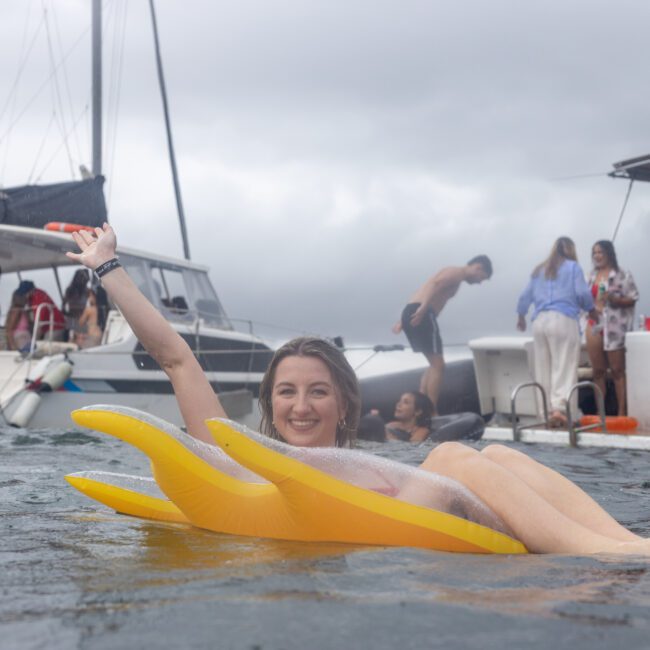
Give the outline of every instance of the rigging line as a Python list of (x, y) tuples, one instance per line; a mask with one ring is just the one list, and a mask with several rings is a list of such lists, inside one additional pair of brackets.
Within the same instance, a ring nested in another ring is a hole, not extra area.
[(63, 141), (59, 145), (55, 151), (47, 162), (34, 182), (37, 183), (41, 181), (42, 177), (58, 154), (61, 149), (65, 144), (71, 133), (77, 126), (88, 110), (88, 106), (86, 105), (77, 119), (75, 120), (67, 134), (64, 134)]
[[(67, 66), (63, 64), (63, 74), (68, 104), (69, 113), (72, 117), (74, 114), (71, 91), (70, 92), (69, 76), (67, 72)], [(59, 51), (63, 56), (63, 44), (59, 27), (57, 14), (54, 9), (55, 5), (52, 0), (52, 12), (56, 36), (57, 38)], [(77, 130), (74, 133), (74, 138), (77, 150), (77, 158), (79, 161), (83, 160)]]
[[(35, 31), (26, 53), (21, 53), (19, 60), (19, 67), (12, 85), (10, 89), (2, 111), (0, 111), (0, 121), (1, 121), (17, 88), (19, 82), (32, 50), (36, 42), (37, 38), (44, 24), (44, 20), (42, 17), (41, 20)], [(27, 24), (26, 22), (23, 39), (26, 37)], [(21, 48), (24, 49), (24, 42)]]
[[(121, 39), (116, 69), (116, 77), (117, 77), (114, 103), (112, 140), (110, 145), (109, 164), (109, 170), (110, 178), (112, 178), (115, 161), (115, 155), (118, 130), (120, 99), (121, 99), (122, 75), (126, 35), (127, 13), (127, 3), (123, 1), (122, 6), (121, 27), (120, 29)], [(114, 185), (111, 183), (108, 194), (108, 198), (109, 204)]]
[(86, 34), (90, 29), (89, 25), (81, 34), (64, 57), (57, 66), (43, 82), (32, 96), (19, 114), (9, 126), (0, 136), (0, 145), (13, 128), (32, 104), (40, 95), (48, 84), (52, 76), (63, 62), (69, 57), (79, 44)]
[(557, 181), (562, 181), (578, 179), (587, 178), (607, 176), (609, 172), (600, 172), (596, 173), (588, 173), (569, 176), (561, 177), (556, 177), (547, 179), (552, 182)]
[[(11, 122), (15, 113), (18, 96), (17, 89), (24, 69), (28, 61), (32, 49), (43, 24), (42, 20), (38, 26), (29, 46), (26, 53), (25, 48), (31, 12), (31, 6), (30, 4), (27, 17), (23, 31), (19, 60), (18, 70), (13, 84), (8, 95), (5, 105), (0, 115), (0, 123), (7, 109), (11, 104), (11, 110), (9, 116), (9, 122)], [(4, 147), (2, 166), (0, 173), (0, 179), (5, 177), (10, 150), (10, 132)]]
[(55, 58), (48, 17), (48, 11), (45, 5), (46, 0), (42, 0), (43, 12), (46, 17), (46, 30), (48, 49), (51, 66), (54, 70), (53, 78), (53, 84), (56, 100), (60, 114), (60, 120), (61, 134), (64, 138), (64, 142), (69, 164), (72, 178), (75, 177), (74, 163), (72, 157), (66, 133), (67, 128), (59, 84), (58, 80), (58, 76), (54, 67)]
[(633, 184), (634, 180), (632, 177), (630, 180), (622, 208), (612, 237), (612, 242), (614, 242), (616, 238), (625, 210), (627, 205)]
[(27, 180), (27, 185), (30, 185), (43, 150), (52, 125), (56, 117), (54, 111), (53, 111), (44, 136), (37, 152), (35, 160)]
[(282, 330), (296, 334), (302, 335), (306, 335), (321, 336), (321, 334), (307, 330), (302, 330), (286, 326), (278, 325), (264, 322), (260, 321), (252, 321), (251, 319), (233, 318), (229, 318), (228, 320), (235, 322), (252, 323), (259, 326), (268, 327), (274, 329)]

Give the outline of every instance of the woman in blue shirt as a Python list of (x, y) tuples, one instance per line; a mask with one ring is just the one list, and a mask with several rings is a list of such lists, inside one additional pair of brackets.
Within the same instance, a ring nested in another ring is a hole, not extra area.
[(520, 296), (517, 307), (518, 317), (517, 327), (521, 332), (526, 330), (526, 315), (531, 305), (535, 307), (531, 318), (534, 343), (536, 381), (542, 385), (549, 399), (551, 411), (550, 422), (554, 427), (567, 425), (566, 410), (567, 398), (572, 386), (576, 383), (580, 348), (580, 333), (578, 320), (581, 311), (588, 311), (591, 319), (598, 320), (591, 293), (586, 283), (583, 271), (577, 262), (575, 244), (569, 237), (560, 237), (554, 244), (549, 257), (534, 269), (528, 284)]

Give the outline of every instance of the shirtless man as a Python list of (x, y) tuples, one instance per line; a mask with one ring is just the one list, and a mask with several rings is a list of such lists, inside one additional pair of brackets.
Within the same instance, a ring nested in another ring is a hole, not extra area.
[(430, 365), (423, 375), (420, 385), (420, 392), (428, 395), (434, 406), (434, 416), (437, 412), (437, 403), (444, 367), (443, 349), (438, 325), (436, 320), (450, 298), (456, 294), (462, 282), (470, 284), (478, 284), (492, 276), (492, 263), (486, 255), (478, 255), (470, 260), (464, 267), (446, 267), (431, 277), (412, 295), (402, 313), (401, 320), (393, 326), (393, 333), (404, 331), (414, 352), (422, 352)]

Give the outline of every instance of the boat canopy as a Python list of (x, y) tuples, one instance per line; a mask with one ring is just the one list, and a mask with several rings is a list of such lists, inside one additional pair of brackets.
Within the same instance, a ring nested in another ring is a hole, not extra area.
[(41, 228), (48, 222), (66, 222), (94, 227), (102, 225), (108, 217), (103, 192), (104, 176), (99, 176), (79, 181), (42, 185), (30, 185), (4, 189), (0, 189), (0, 223), (5, 224)]
[(650, 154), (645, 155), (622, 161), (613, 164), (614, 171), (610, 172), (609, 176), (617, 178), (626, 178), (632, 181), (641, 181), (650, 182)]
[[(168, 257), (118, 246), (117, 253), (132, 279), (155, 306), (170, 320), (190, 321), (197, 315), (212, 325), (225, 329), (233, 329), (209, 279), (207, 267), (181, 259)], [(78, 266), (64, 254), (76, 250), (76, 245), (69, 234), (23, 227), (0, 224), (0, 269), (3, 275), (14, 272), (25, 274), (31, 271), (50, 269), (56, 271), (62, 267)]]

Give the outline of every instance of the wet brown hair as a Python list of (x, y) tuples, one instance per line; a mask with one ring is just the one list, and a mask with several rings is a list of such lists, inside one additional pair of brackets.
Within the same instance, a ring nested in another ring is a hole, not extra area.
[(261, 432), (269, 437), (282, 440), (281, 436), (273, 424), (272, 395), (278, 365), (285, 358), (293, 356), (318, 358), (325, 364), (331, 374), (338, 399), (342, 400), (345, 416), (337, 426), (335, 442), (336, 447), (353, 446), (360, 418), (361, 404), (360, 391), (356, 375), (342, 351), (326, 340), (316, 337), (299, 337), (286, 343), (276, 351), (267, 369), (260, 386), (259, 403), (262, 413)]

